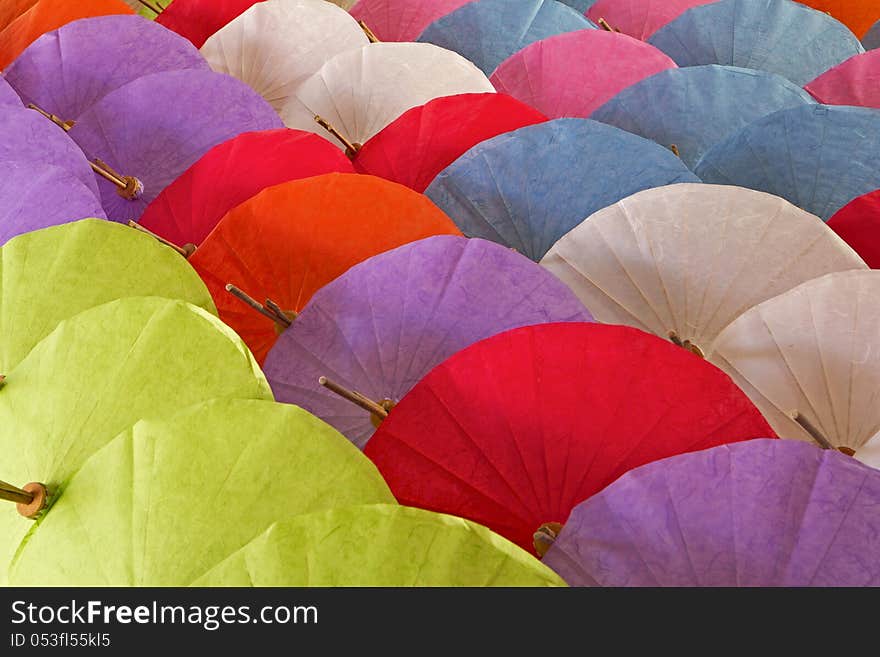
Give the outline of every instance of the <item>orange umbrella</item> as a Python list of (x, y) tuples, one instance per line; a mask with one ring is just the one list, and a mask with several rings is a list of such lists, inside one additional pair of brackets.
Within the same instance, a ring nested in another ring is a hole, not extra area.
[[(40, 0), (19, 14), (0, 32), (0, 70), (4, 69), (35, 40), (44, 33), (55, 30), (75, 20), (97, 16), (119, 14), (135, 14), (133, 10), (120, 0)], [(13, 0), (12, 5), (27, 8), (28, 2), (20, 0)], [(4, 7), (3, 14), (8, 10)]]
[(32, 7), (39, 0), (3, 0), (0, 4), (0, 31), (4, 30), (10, 23), (23, 13)]
[[(426, 197), (401, 185), (372, 176), (336, 173), (284, 183), (267, 189), (227, 213), (190, 258), (191, 263), (206, 283), (218, 308), (220, 318), (241, 336), (261, 364), (281, 331), (317, 290), (363, 260), (407, 243), (440, 234), (462, 235), (453, 222)], [(256, 312), (226, 290), (229, 283), (264, 306)]]
[(829, 14), (849, 27), (855, 35), (861, 39), (880, 17), (880, 4), (875, 0), (798, 0), (800, 3)]

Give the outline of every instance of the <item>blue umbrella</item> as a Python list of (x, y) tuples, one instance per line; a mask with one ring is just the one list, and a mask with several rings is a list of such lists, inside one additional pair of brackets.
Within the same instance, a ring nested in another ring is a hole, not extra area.
[(561, 0), (564, 4), (568, 5), (577, 10), (585, 14), (598, 0)]
[(880, 21), (877, 21), (864, 37), (862, 40), (863, 45), (866, 50), (870, 50), (880, 48)]
[(459, 53), (471, 61), (489, 76), (503, 61), (529, 44), (558, 34), (596, 27), (590, 20), (570, 7), (555, 0), (522, 0), (513, 4), (508, 0), (476, 0), (431, 23), (417, 39), (421, 42), (431, 43)]
[(756, 69), (779, 74), (802, 86), (827, 70), (864, 50), (859, 41), (846, 26), (826, 14), (788, 0), (721, 0), (714, 3), (692, 8), (658, 31), (649, 39), (649, 43), (662, 50), (680, 66), (719, 64)]
[(478, 144), (439, 174), (426, 191), (427, 196), (453, 219), (465, 235), (501, 242), (538, 262), (556, 241), (596, 211), (642, 190), (682, 182), (701, 182), (670, 150), (614, 127), (590, 120), (566, 118), (526, 127)]
[(839, 209), (855, 198), (880, 188), (880, 110), (844, 106), (807, 105), (796, 108), (779, 111), (750, 124), (708, 151), (696, 167), (696, 173), (707, 183), (730, 184), (766, 192), (779, 196), (826, 221)]
[(710, 147), (755, 120), (782, 109), (815, 103), (814, 99), (801, 88), (780, 76), (759, 71), (716, 65), (670, 69), (657, 74), (627, 88), (593, 113), (590, 118), (618, 127), (666, 146), (675, 145), (686, 164), (692, 169)]
[(5, 161), (14, 160), (23, 164), (28, 163), (35, 172), (45, 165), (57, 166), (76, 178), (97, 197), (98, 189), (95, 177), (87, 160), (81, 149), (61, 128), (39, 114), (20, 105), (0, 105), (0, 160)]

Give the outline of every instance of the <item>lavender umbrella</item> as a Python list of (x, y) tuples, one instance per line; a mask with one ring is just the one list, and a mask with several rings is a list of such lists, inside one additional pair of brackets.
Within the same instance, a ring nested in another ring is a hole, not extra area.
[(577, 506), (543, 561), (574, 586), (880, 586), (880, 472), (834, 450), (823, 451), (806, 442), (762, 439), (727, 445), (658, 461), (629, 472), (600, 493)]
[(32, 162), (0, 161), (0, 246), (17, 235), (51, 226), (87, 218), (106, 219), (98, 200), (91, 190), (66, 170), (56, 166), (45, 164), (36, 168)]
[(4, 107), (9, 106), (17, 107), (21, 105), (21, 100), (15, 91), (3, 77), (0, 77), (0, 106)]
[(98, 197), (98, 187), (89, 164), (80, 148), (65, 133), (62, 129), (36, 112), (20, 106), (0, 106), (0, 160), (13, 160), (21, 162), (32, 162), (35, 170), (43, 165), (53, 165), (65, 170), (90, 190), (94, 196)]
[(184, 70), (159, 73), (144, 76), (113, 91), (81, 115), (69, 133), (90, 159), (100, 158), (125, 182), (120, 186), (100, 177), (98, 184), (104, 209), (110, 219), (121, 222), (138, 219), (149, 202), (212, 147), (244, 132), (283, 128), (281, 119), (268, 103), (247, 85), (227, 75), (199, 70)]
[(263, 368), (278, 401), (297, 404), (328, 422), (362, 448), (375, 430), (370, 414), (318, 385), (318, 377), (324, 376), (375, 401), (388, 400), (386, 408), (406, 394), (431, 369), (456, 352), (480, 340), (515, 327), (549, 322), (592, 321), (592, 317), (565, 285), (524, 256), (491, 242), (454, 236), (436, 236), (403, 246), (362, 262), (316, 293), (269, 353)]
[[(108, 93), (144, 75), (167, 71), (189, 69), (211, 70), (209, 66), (196, 48), (186, 39), (143, 17), (132, 15), (113, 15), (78, 20), (39, 37), (9, 66), (4, 75), (26, 105), (32, 103), (65, 120), (74, 120)], [(144, 110), (163, 111), (163, 106), (157, 105)]]

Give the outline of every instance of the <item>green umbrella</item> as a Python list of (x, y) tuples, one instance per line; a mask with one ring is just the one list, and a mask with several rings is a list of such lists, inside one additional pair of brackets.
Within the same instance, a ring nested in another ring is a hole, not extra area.
[(275, 521), (338, 506), (395, 502), (390, 492), (374, 465), (340, 433), (298, 407), (257, 400), (211, 400), (164, 419), (141, 421), (118, 436), (88, 460), (52, 498), (53, 503), (34, 524), (20, 517), (12, 520), (33, 529), (9, 567), (9, 583), (22, 586), (47, 585), (181, 586), (190, 584), (266, 530)]
[(52, 227), (15, 237), (0, 248), (0, 373), (6, 373), (18, 364), (37, 343), (54, 330), (58, 323), (84, 310), (123, 297), (153, 295), (185, 300), (216, 315), (216, 310), (205, 285), (184, 258), (148, 236), (113, 222), (89, 219)]
[[(0, 393), (0, 479), (18, 486), (28, 482), (43, 482), (51, 492), (60, 489), (91, 455), (141, 418), (159, 417), (192, 404), (218, 397), (272, 399), (271, 390), (248, 349), (230, 329), (204, 310), (183, 302), (153, 297), (134, 297), (114, 301), (79, 314), (61, 324), (9, 372)], [(13, 505), (0, 503), (0, 564), (7, 562), (32, 524), (22, 520)], [(6, 570), (0, 565), (0, 585)]]
[(334, 509), (278, 522), (196, 582), (199, 586), (422, 586), (564, 586), (562, 578), (517, 546), (482, 526), (460, 518), (402, 506), (370, 505)]

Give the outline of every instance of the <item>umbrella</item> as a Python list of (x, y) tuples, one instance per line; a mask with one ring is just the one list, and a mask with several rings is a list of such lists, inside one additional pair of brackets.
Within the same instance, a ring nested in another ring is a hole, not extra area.
[(32, 162), (0, 161), (0, 247), (12, 238), (27, 232), (89, 217), (106, 218), (94, 193), (66, 170), (53, 165)]
[(722, 0), (688, 10), (677, 19), (659, 30), (648, 41), (667, 54), (680, 66), (719, 64), (756, 69), (779, 74), (798, 85), (803, 85), (828, 69), (863, 51), (861, 44), (846, 27), (829, 16), (787, 0)]
[(512, 328), (546, 322), (591, 321), (592, 317), (563, 284), (527, 258), (491, 242), (454, 236), (436, 236), (408, 244), (359, 263), (315, 293), (291, 327), (281, 335), (265, 361), (264, 370), (277, 400), (299, 405), (325, 420), (362, 448), (374, 431), (377, 417), (318, 385), (319, 377), (326, 376), (338, 385), (389, 406), (397, 402), (435, 366), (462, 349), (478, 341)]
[(12, 239), (0, 249), (0, 269), (3, 273), (0, 294), (0, 372), (8, 371), (19, 363), (37, 343), (49, 334), (60, 322), (88, 309), (120, 298), (134, 296), (161, 296), (185, 301), (216, 314), (216, 309), (206, 288), (194, 271), (176, 253), (147, 236), (112, 222), (88, 219), (28, 233)]
[(325, 0), (267, 0), (255, 4), (209, 37), (200, 50), (213, 70), (231, 75), (251, 86), (267, 100), (279, 112), (302, 82), (318, 70), (326, 60), (346, 50), (359, 49), (369, 43), (364, 31), (347, 12)]
[(226, 215), (189, 260), (206, 283), (217, 305), (221, 319), (240, 334), (261, 363), (278, 336), (278, 332), (291, 322), (282, 314), (274, 321), (257, 313), (227, 292), (227, 285), (233, 285), (259, 301), (269, 298), (288, 315), (293, 315), (304, 307), (315, 292), (354, 265), (371, 256), (410, 242), (438, 234), (460, 234), (451, 220), (425, 197), (399, 185), (370, 176), (350, 174), (329, 174), (267, 188)]
[(851, 29), (853, 33), (860, 37), (864, 36), (874, 23), (880, 19), (880, 8), (874, 0), (796, 0), (800, 3), (831, 15)]
[(373, 43), (359, 50), (347, 51), (332, 57), (314, 74), (301, 84), (281, 113), (284, 123), (289, 127), (327, 134), (314, 120), (317, 114), (348, 142), (344, 145), (351, 150), (362, 144), (406, 111), (438, 97), (466, 93), (493, 92), (493, 87), (480, 70), (458, 54), (430, 44), (414, 43)]
[(466, 235), (492, 240), (513, 248), (536, 261), (540, 260), (559, 238), (596, 211), (641, 190), (674, 183), (699, 181), (672, 152), (649, 141), (605, 124), (583, 119), (557, 119), (504, 134), (477, 145), (440, 173), (426, 191), (427, 196), (449, 215)]
[(880, 382), (880, 310), (876, 302), (880, 293), (880, 272), (871, 270), (832, 273), (805, 283), (749, 310), (723, 330), (716, 340), (712, 361), (727, 372), (747, 393), (781, 437), (815, 441), (827, 447), (840, 447), (857, 450), (880, 430), (880, 408), (876, 402)]
[(562, 580), (534, 557), (483, 527), (463, 519), (403, 506), (378, 504), (347, 507), (305, 515), (277, 523), (195, 582), (196, 586), (286, 586), (305, 587), (351, 586), (365, 587), (472, 587), (495, 586), (518, 587), (563, 586)]
[(587, 14), (594, 22), (603, 19), (615, 30), (645, 41), (659, 29), (677, 18), (690, 8), (706, 4), (713, 0), (663, 0), (659, 2), (652, 0), (599, 0), (591, 5)]
[(354, 167), (360, 172), (379, 176), (407, 186), (422, 193), (439, 173), (475, 145), (503, 133), (548, 120), (540, 112), (505, 94), (481, 93), (441, 97), (407, 111), (364, 144), (353, 160)]
[[(41, 482), (56, 490), (116, 435), (143, 417), (159, 417), (197, 402), (215, 398), (242, 398), (271, 399), (271, 391), (248, 350), (234, 333), (208, 312), (183, 302), (153, 297), (128, 297), (90, 309), (62, 322), (6, 375), (5, 385), (0, 391), (0, 441), (2, 445), (4, 481)], [(30, 527), (11, 509), (0, 515), (0, 535), (4, 536), (0, 563), (7, 563)]]
[(89, 164), (80, 148), (60, 129), (34, 111), (19, 106), (0, 106), (0, 161), (14, 161), (24, 165), (30, 165), (31, 171), (37, 174), (47, 165), (59, 167), (98, 197), (98, 187)]
[(541, 263), (576, 292), (581, 301), (604, 323), (629, 325), (697, 347), (702, 353), (709, 353), (714, 339), (730, 322), (750, 308), (811, 279), (831, 272), (867, 268), (857, 254), (818, 218), (777, 197), (743, 188), (702, 184), (680, 184), (643, 191), (595, 213), (556, 243)]
[(46, 111), (73, 121), (102, 98), (123, 85), (147, 74), (186, 69), (210, 70), (208, 65), (193, 46), (186, 40), (140, 16), (117, 15), (83, 19), (69, 23), (59, 29), (42, 35), (27, 48), (4, 73), (6, 79), (17, 91), (25, 104), (32, 103)]
[(767, 192), (783, 197), (801, 208), (826, 220), (851, 200), (880, 187), (880, 159), (876, 157), (880, 142), (880, 111), (864, 108), (818, 105), (805, 105), (774, 113), (752, 123), (710, 149), (696, 167), (695, 173), (705, 182), (736, 185)]
[(872, 269), (880, 269), (880, 190), (876, 190), (865, 195), (858, 197), (849, 203), (831, 217), (827, 225), (846, 241)]
[(863, 45), (866, 50), (870, 50), (880, 48), (880, 20), (878, 20), (868, 32), (862, 40)]
[(172, 4), (166, 7), (156, 18), (156, 22), (190, 40), (196, 48), (201, 48), (210, 36), (258, 2), (260, 0), (175, 0)]
[(78, 19), (104, 15), (133, 14), (134, 12), (120, 0), (78, 0), (74, 3), (69, 0), (39, 0), (21, 13), (0, 32), (0, 70), (6, 69), (27, 47), (44, 33), (49, 32)]
[(844, 105), (880, 108), (880, 50), (874, 50), (852, 57), (841, 64), (827, 71), (805, 86), (806, 90), (821, 103), (833, 105)]
[(803, 444), (774, 440), (752, 440), (662, 460), (629, 472), (598, 495), (578, 505), (543, 560), (574, 586), (768, 587), (773, 586), (877, 586), (880, 582), (877, 554), (880, 549), (880, 521), (876, 512), (880, 497), (880, 473), (841, 454), (825, 452)]
[(134, 183), (123, 188), (104, 179), (98, 181), (103, 205), (110, 219), (123, 222), (137, 219), (149, 202), (212, 147), (243, 132), (283, 127), (278, 115), (262, 98), (246, 85), (226, 75), (200, 70), (182, 70), (147, 75), (125, 85), (107, 95), (80, 117), (69, 133), (89, 157), (102, 159), (110, 167)]
[(667, 69), (626, 88), (594, 112), (590, 118), (621, 128), (666, 146), (674, 145), (681, 158), (692, 170), (702, 156), (710, 147), (753, 121), (779, 110), (814, 103), (809, 94), (783, 77), (758, 71), (717, 65)]
[(159, 194), (147, 207), (139, 220), (139, 224), (177, 244), (200, 244), (226, 213), (268, 187), (285, 182), (333, 172), (354, 173), (353, 165), (337, 148), (315, 134), (283, 128), (274, 130), (243, 133), (212, 148)]
[(399, 503), (464, 517), (484, 525), (531, 551), (535, 534), (542, 525), (565, 522), (572, 508), (636, 466), (669, 456), (754, 437), (773, 436), (771, 429), (742, 392), (716, 367), (669, 343), (632, 328), (586, 323), (562, 323), (524, 327), (484, 340), (462, 351), (435, 368), (394, 409), (365, 447), (365, 453), (376, 463)]
[(490, 75), (502, 62), (531, 43), (556, 35), (596, 27), (582, 14), (557, 0), (522, 0), (513, 4), (507, 0), (476, 0), (465, 5), (431, 23), (417, 39), (421, 42), (432, 43), (459, 53), (477, 65), (486, 75)]
[(21, 107), (21, 100), (13, 88), (9, 84), (4, 77), (0, 76), (0, 106), (4, 107), (3, 112), (8, 107)]
[(350, 13), (356, 20), (361, 21), (382, 41), (413, 41), (434, 21), (471, 2), (471, 0), (433, 0), (429, 2), (412, 2), (412, 0), (359, 0), (350, 8)]
[(599, 30), (582, 30), (549, 38), (530, 45), (503, 62), (490, 78), (498, 92), (507, 93), (539, 110), (550, 118), (571, 117), (586, 117), (625, 88), (661, 71), (675, 67), (675, 63), (661, 52), (649, 45), (625, 35)]
[[(9, 542), (20, 550), (8, 571), (14, 585), (183, 586), (191, 583), (265, 531), (274, 522), (302, 514), (351, 505), (395, 502), (384, 482), (369, 461), (330, 428), (298, 408), (261, 400), (213, 399), (165, 417), (153, 416), (123, 430), (73, 472), (56, 476), (44, 457), (31, 464), (5, 463), (3, 467), (15, 475), (48, 483), (50, 491), (61, 489), (36, 526), (17, 515), (10, 505), (3, 509), (6, 524), (31, 530), (25, 543)], [(43, 451), (54, 453), (64, 446), (52, 440)], [(16, 444), (7, 439), (4, 451)]]

